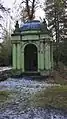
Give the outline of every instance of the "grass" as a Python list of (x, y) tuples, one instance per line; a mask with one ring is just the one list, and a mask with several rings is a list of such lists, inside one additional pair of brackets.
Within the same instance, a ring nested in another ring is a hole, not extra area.
[(67, 84), (66, 86), (62, 86), (58, 87), (57, 86), (55, 87), (47, 88), (46, 90), (42, 90), (42, 91), (37, 93), (31, 97), (31, 104), (35, 107), (46, 107), (50, 106), (56, 108), (67, 109)]
[(0, 91), (0, 102), (2, 102), (7, 101), (7, 100), (9, 97), (10, 93), (7, 91)]

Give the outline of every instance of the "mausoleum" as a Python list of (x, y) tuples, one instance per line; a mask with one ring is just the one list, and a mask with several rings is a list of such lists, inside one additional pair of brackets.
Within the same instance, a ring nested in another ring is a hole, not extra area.
[(53, 48), (52, 37), (51, 32), (47, 29), (47, 25), (45, 21), (45, 19), (43, 23), (42, 23), (38, 20), (31, 20), (33, 21), (28, 21), (23, 24), (23, 23), (19, 26), (18, 22), (16, 22), (15, 29), (12, 35), (11, 34), (12, 38), (11, 40), (12, 44), (12, 65), (13, 69), (19, 70), (23, 72), (38, 72), (42, 73), (42, 72), (51, 70), (53, 67)]

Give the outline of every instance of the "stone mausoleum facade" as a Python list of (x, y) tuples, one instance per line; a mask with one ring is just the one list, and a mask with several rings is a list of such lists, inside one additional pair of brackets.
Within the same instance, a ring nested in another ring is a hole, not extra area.
[(47, 26), (45, 20), (44, 21), (42, 24), (39, 20), (31, 20), (33, 21), (28, 21), (23, 24), (20, 25), (20, 28), (18, 22), (16, 22), (14, 34), (13, 32), (12, 36), (12, 40), (11, 38), (12, 46), (12, 65), (13, 69), (19, 70), (23, 72), (42, 72), (52, 70), (53, 66), (53, 46), (51, 33), (47, 28)]

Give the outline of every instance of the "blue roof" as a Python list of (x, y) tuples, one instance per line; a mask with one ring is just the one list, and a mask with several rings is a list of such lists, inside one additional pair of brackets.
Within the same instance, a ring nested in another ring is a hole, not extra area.
[(20, 26), (20, 30), (22, 31), (31, 30), (40, 30), (41, 25), (39, 20), (31, 20), (33, 21), (29, 21)]

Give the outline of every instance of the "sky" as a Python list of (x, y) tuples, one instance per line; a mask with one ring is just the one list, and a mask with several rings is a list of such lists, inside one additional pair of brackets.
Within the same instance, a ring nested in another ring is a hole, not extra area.
[(15, 0), (2, 0), (4, 1), (4, 5), (7, 7), (12, 7), (12, 5), (14, 1)]

